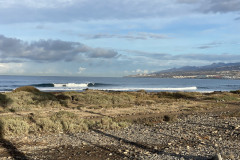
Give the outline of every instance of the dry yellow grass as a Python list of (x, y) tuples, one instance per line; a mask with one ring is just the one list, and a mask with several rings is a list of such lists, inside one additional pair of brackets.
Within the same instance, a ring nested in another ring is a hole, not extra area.
[[(86, 131), (91, 128), (116, 129), (128, 126), (127, 122), (117, 120), (116, 116), (125, 115), (144, 115), (171, 112), (202, 112), (217, 109), (225, 108), (233, 104), (239, 104), (240, 100), (240, 95), (238, 91), (232, 92), (218, 92), (207, 94), (192, 92), (167, 92), (149, 93), (144, 91), (132, 92), (113, 92), (89, 90), (82, 92), (67, 92), (51, 93), (41, 92), (33, 87), (20, 87), (12, 92), (0, 94), (0, 130), (1, 134), (10, 135), (15, 135), (41, 133), (58, 133), (60, 132), (73, 133)], [(160, 116), (160, 120), (167, 121), (175, 120), (175, 117), (170, 114)], [(154, 119), (154, 118), (148, 122), (151, 123)]]

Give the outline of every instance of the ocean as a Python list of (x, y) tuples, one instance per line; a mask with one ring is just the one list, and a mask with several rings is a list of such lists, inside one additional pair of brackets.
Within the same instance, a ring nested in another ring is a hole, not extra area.
[(82, 91), (86, 89), (104, 90), (115, 91), (130, 91), (145, 90), (150, 92), (163, 91), (185, 91), (202, 92), (223, 91), (240, 90), (240, 80), (214, 79), (174, 79), (152, 78), (142, 78), (112, 77), (70, 77), (48, 76), (8, 76), (0, 75), (0, 92), (5, 92), (14, 90), (16, 88), (23, 86), (33, 86), (39, 89), (39, 90), (48, 92), (51, 91)]

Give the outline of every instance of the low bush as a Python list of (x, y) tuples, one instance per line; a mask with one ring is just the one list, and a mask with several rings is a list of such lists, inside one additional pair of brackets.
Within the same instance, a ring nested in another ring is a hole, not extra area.
[(45, 107), (43, 108), (49, 107), (53, 108), (62, 106), (61, 102), (57, 100), (57, 98), (52, 93), (44, 92), (28, 92), (24, 91), (20, 92), (11, 92), (5, 93), (7, 97), (11, 97), (11, 105), (9, 105), (6, 107), (8, 111), (11, 110), (16, 112), (21, 111), (28, 111), (34, 108), (38, 108)]
[(224, 101), (222, 102), (236, 101), (240, 101), (239, 96), (233, 93), (226, 92), (222, 92), (220, 93), (214, 93), (210, 94), (206, 97), (204, 98), (207, 100), (214, 100), (220, 102)]
[(158, 93), (157, 93), (159, 98), (166, 98), (181, 99), (179, 98), (186, 99), (196, 99), (197, 97), (197, 95), (198, 97), (200, 93), (190, 92), (160, 92)]
[(128, 123), (126, 122), (117, 122), (113, 120), (114, 119), (107, 117), (102, 118), (99, 122), (98, 120), (94, 126), (92, 126), (93, 128), (102, 129), (116, 129), (126, 127), (128, 126)]
[(22, 91), (36, 93), (41, 91), (36, 88), (32, 86), (24, 86), (22, 87), (17, 88), (12, 92), (21, 92)]
[(4, 125), (2, 121), (0, 119), (0, 140), (3, 139), (4, 135), (4, 126), (2, 125)]
[(55, 133), (62, 132), (62, 126), (60, 122), (56, 121), (52, 121), (51, 119), (47, 117), (48, 118), (40, 118), (36, 120), (37, 127), (38, 126), (39, 126), (38, 130), (42, 132), (48, 132)]
[(5, 94), (1, 94), (0, 92), (0, 107), (6, 108), (8, 106), (13, 103), (13, 101), (10, 97), (9, 99)]
[(240, 94), (240, 90), (235, 90), (237, 91), (229, 91), (232, 93), (236, 94)]
[(14, 117), (16, 118), (10, 118), (0, 119), (1, 123), (0, 125), (2, 126), (1, 132), (3, 132), (0, 134), (7, 135), (23, 135), (28, 133), (30, 127), (26, 120), (25, 120), (22, 118)]

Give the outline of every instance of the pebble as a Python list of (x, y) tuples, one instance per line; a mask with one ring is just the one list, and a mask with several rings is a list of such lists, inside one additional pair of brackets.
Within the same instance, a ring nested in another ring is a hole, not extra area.
[[(152, 126), (148, 126), (139, 124), (135, 124), (123, 129), (117, 130), (101, 130), (101, 132), (96, 132), (92, 130), (88, 132), (69, 135), (65, 134), (58, 134), (56, 135), (52, 134), (44, 136), (34, 136), (32, 135), (25, 138), (29, 142), (44, 142), (48, 145), (31, 147), (27, 153), (38, 151), (42, 147), (48, 148), (52, 147), (61, 146), (69, 150), (68, 146), (80, 146), (84, 147), (91, 146), (100, 146), (104, 147), (109, 146), (110, 151), (112, 146), (118, 148), (114, 151), (129, 156), (133, 159), (166, 160), (180, 160), (189, 159), (205, 160), (218, 156), (218, 160), (222, 160), (222, 156), (229, 155), (228, 158), (237, 159), (240, 157), (239, 149), (240, 151), (240, 137), (239, 130), (240, 118), (233, 119), (229, 118), (222, 119), (217, 115), (213, 113), (205, 113), (207, 114), (196, 115), (196, 114), (185, 116), (178, 118), (178, 121), (170, 123), (164, 122)], [(227, 132), (229, 125), (234, 126), (234, 134), (231, 135), (232, 132)], [(30, 157), (30, 159), (41, 159), (39, 155), (33, 155), (36, 157)], [(108, 155), (112, 157), (114, 155), (111, 151)], [(58, 148), (58, 152), (63, 153), (62, 149)], [(12, 157), (6, 157), (10, 159)], [(220, 150), (221, 152), (217, 155)]]

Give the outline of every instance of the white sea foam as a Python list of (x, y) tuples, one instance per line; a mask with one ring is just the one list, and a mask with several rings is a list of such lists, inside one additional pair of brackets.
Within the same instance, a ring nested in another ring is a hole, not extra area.
[(65, 84), (54, 84), (54, 87), (59, 87), (57, 88), (64, 87), (71, 87), (76, 88), (77, 87), (84, 88), (88, 87), (88, 84), (90, 83), (82, 83), (78, 84), (74, 83), (69, 83)]
[(119, 91), (125, 91), (140, 90), (155, 91), (186, 91), (197, 90), (197, 87), (185, 87), (183, 88), (114, 88), (100, 89), (97, 90), (104, 90)]
[(42, 91), (82, 91), (86, 88), (64, 88), (60, 87), (50, 88), (45, 87), (47, 88), (37, 88), (40, 89)]
[[(139, 90), (154, 91), (190, 91), (197, 90), (197, 87), (186, 87), (182, 88), (93, 88), (97, 90), (115, 91), (135, 91)], [(81, 91), (85, 89), (85, 87), (68, 87), (62, 86), (65, 84), (61, 85), (59, 83), (59, 87), (51, 88), (42, 88), (39, 90), (46, 91)]]
[(204, 93), (213, 93), (215, 91), (199, 91), (197, 92)]

